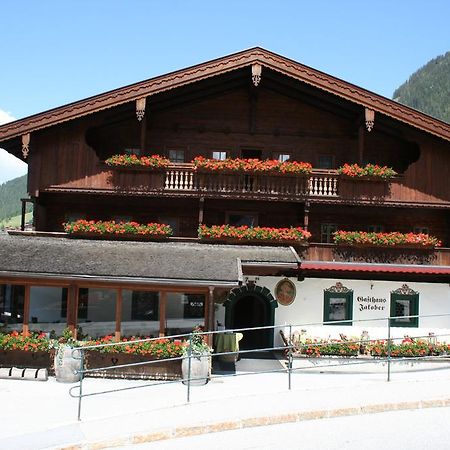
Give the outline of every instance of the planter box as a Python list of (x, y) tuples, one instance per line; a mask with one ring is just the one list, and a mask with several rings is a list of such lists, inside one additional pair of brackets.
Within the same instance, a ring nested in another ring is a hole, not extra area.
[(300, 246), (304, 247), (308, 246), (308, 242), (304, 241), (286, 240), (275, 240), (253, 239), (244, 239), (228, 238), (225, 237), (221, 238), (214, 239), (210, 238), (200, 238), (200, 241), (206, 243), (220, 244), (237, 245), (256, 245), (279, 246)]
[(151, 241), (162, 242), (168, 240), (168, 236), (149, 235), (133, 234), (114, 234), (116, 233), (108, 234), (103, 234), (80, 232), (74, 233), (68, 233), (67, 236), (71, 238), (93, 239), (104, 240), (117, 240), (140, 241)]
[(42, 368), (47, 368), (50, 374), (54, 374), (53, 365), (53, 352), (48, 352), (40, 351), (34, 352), (22, 350), (0, 350), (0, 367), (13, 367), (24, 368), (33, 368), (37, 369)]
[(149, 364), (90, 372), (85, 375), (88, 377), (116, 378), (139, 379), (170, 380), (182, 379), (181, 364), (181, 360), (167, 361), (155, 358), (149, 355), (138, 355), (123, 353), (103, 353), (87, 350), (85, 354), (86, 368), (92, 369), (144, 362), (157, 361)]

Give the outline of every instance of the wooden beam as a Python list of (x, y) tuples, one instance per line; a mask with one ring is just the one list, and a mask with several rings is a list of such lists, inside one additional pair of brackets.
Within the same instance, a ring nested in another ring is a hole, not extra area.
[(146, 141), (147, 121), (147, 114), (145, 115), (144, 115), (141, 121), (140, 126), (140, 145), (141, 155), (144, 154), (145, 149), (146, 145)]
[(67, 324), (68, 328), (72, 331), (74, 338), (76, 338), (77, 330), (77, 320), (78, 298), (78, 286), (74, 284), (68, 287), (67, 302)]
[(165, 336), (166, 324), (166, 312), (167, 292), (162, 290), (159, 294), (159, 317), (160, 323), (159, 336)]
[(308, 201), (306, 201), (304, 207), (304, 227), (305, 231), (308, 231), (309, 221), (310, 202)]
[(30, 304), (30, 286), (26, 284), (25, 288), (24, 297), (24, 303), (23, 330), (23, 334), (24, 336), (28, 335), (29, 331), (29, 326)]
[(363, 123), (362, 122), (359, 126), (358, 131), (358, 153), (359, 165), (363, 165), (364, 160), (364, 156), (365, 136), (365, 127)]
[(26, 201), (25, 199), (21, 199), (21, 231), (24, 231), (25, 229), (25, 223), (26, 205)]
[(116, 298), (115, 319), (115, 342), (119, 342), (121, 338), (121, 329), (122, 313), (123, 293), (121, 288), (117, 288)]
[[(210, 286), (206, 295), (205, 312), (205, 331), (214, 331), (214, 287)], [(213, 346), (213, 335), (207, 335), (206, 338), (208, 345)]]

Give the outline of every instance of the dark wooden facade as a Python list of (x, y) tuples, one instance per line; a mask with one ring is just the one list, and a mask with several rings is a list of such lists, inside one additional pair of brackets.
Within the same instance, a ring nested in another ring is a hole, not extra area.
[[(37, 231), (60, 231), (65, 220), (80, 217), (91, 219), (130, 219), (143, 222), (169, 220), (176, 225), (176, 236), (195, 237), (200, 220), (209, 225), (226, 223), (231, 212), (253, 214), (260, 226), (307, 226), (312, 233), (312, 242), (322, 242), (321, 225), (331, 223), (344, 230), (366, 230), (369, 225), (380, 227), (384, 230), (406, 232), (424, 228), (441, 240), (445, 246), (450, 246), (450, 126), (401, 105), (261, 49), (253, 49), (244, 52), (98, 96), (0, 128), (0, 138), (11, 153), (20, 154), (22, 132), (30, 132), (28, 190), (35, 203), (35, 226)], [(190, 162), (195, 156), (211, 157), (214, 151), (226, 152), (227, 157), (277, 158), (280, 154), (289, 155), (291, 160), (310, 162), (314, 169), (310, 177), (197, 173)], [(103, 162), (108, 157), (131, 149), (142, 154), (159, 154), (169, 156), (176, 150), (178, 159), (169, 169), (152, 172), (135, 169), (112, 169)], [(355, 181), (337, 176), (336, 167), (355, 162), (362, 164), (369, 162), (393, 167), (400, 175), (389, 182)], [(136, 98), (146, 98), (145, 113), (141, 121), (136, 120)], [(374, 111), (375, 119), (371, 132), (365, 125), (365, 114), (368, 108)], [(252, 82), (252, 67), (256, 64), (263, 67), (259, 83)]]

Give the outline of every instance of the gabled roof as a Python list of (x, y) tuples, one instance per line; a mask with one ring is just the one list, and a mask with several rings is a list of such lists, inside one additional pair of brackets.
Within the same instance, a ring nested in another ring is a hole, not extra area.
[(261, 48), (256, 47), (184, 69), (146, 80), (79, 101), (6, 124), (0, 127), (0, 142), (34, 131), (110, 108), (145, 97), (193, 83), (255, 64), (261, 64), (263, 68), (262, 78), (264, 75), (264, 67), (268, 68), (359, 105), (363, 106), (446, 140), (450, 140), (450, 124), (439, 120), (404, 105), (289, 59)]

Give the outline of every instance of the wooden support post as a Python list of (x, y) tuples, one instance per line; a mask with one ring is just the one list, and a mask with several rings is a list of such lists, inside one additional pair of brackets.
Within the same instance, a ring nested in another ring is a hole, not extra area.
[(24, 302), (23, 331), (22, 329), (23, 333), (24, 336), (28, 335), (29, 331), (29, 326), (30, 304), (30, 285), (25, 285)]
[(166, 308), (167, 296), (167, 292), (163, 291), (159, 293), (159, 312), (160, 326), (159, 335), (160, 337), (165, 336), (166, 328)]
[(310, 202), (309, 201), (305, 201), (304, 210), (304, 227), (305, 231), (308, 231), (309, 221)]
[[(214, 331), (214, 287), (210, 286), (208, 292), (206, 296), (205, 313), (205, 331)], [(213, 335), (208, 335), (206, 339), (208, 345), (213, 346)]]
[(140, 145), (141, 155), (143, 155), (145, 151), (146, 143), (147, 120), (147, 115), (144, 115), (141, 121), (140, 130)]
[(204, 205), (205, 199), (204, 197), (200, 197), (199, 202), (199, 214), (198, 218), (199, 226), (202, 225), (204, 216)]
[(121, 332), (122, 310), (122, 300), (123, 302), (122, 288), (118, 288), (116, 294), (116, 298), (115, 319), (115, 342), (119, 342), (121, 338)]
[(76, 340), (77, 337), (77, 320), (78, 298), (78, 285), (71, 285), (68, 287), (67, 300), (67, 327), (71, 330), (73, 335)]
[(21, 199), (21, 231), (24, 231), (25, 229), (25, 220), (26, 208), (26, 204), (27, 200), (25, 199)]
[(364, 124), (361, 124), (358, 129), (358, 156), (359, 164), (362, 166), (364, 162), (364, 147), (365, 129)]

